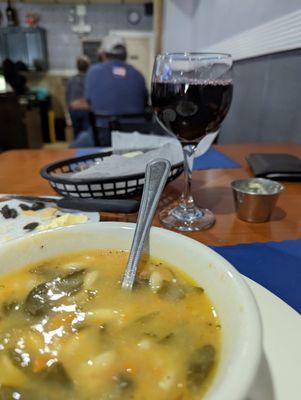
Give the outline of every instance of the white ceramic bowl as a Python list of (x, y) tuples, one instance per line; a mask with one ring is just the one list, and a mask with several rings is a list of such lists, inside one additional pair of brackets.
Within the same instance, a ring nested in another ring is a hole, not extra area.
[[(150, 254), (160, 258), (183, 270), (187, 273), (206, 290), (220, 318), (222, 327), (222, 347), (220, 363), (216, 376), (210, 389), (205, 396), (205, 400), (244, 400), (250, 386), (255, 376), (261, 354), (261, 325), (259, 313), (256, 303), (249, 289), (240, 275), (226, 260), (207, 247), (185, 236), (164, 229), (152, 228), (150, 236)], [(38, 262), (46, 258), (59, 255), (68, 252), (99, 248), (129, 249), (135, 226), (131, 224), (114, 222), (101, 222), (74, 226), (33, 234), (27, 237), (8, 242), (0, 247), (0, 273), (4, 273), (32, 262)]]

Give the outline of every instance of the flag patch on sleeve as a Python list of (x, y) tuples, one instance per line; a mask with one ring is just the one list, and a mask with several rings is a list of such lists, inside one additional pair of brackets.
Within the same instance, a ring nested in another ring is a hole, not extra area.
[(113, 75), (121, 77), (125, 77), (126, 75), (126, 68), (122, 67), (114, 67), (113, 70)]

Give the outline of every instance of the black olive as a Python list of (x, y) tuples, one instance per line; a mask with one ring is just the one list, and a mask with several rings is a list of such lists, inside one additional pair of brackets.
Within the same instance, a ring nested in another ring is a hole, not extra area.
[(38, 202), (34, 202), (31, 208), (32, 211), (37, 211), (45, 208), (45, 203), (37, 201)]
[(34, 202), (31, 207), (30, 205), (24, 203), (20, 203), (19, 206), (23, 211), (29, 211), (29, 210), (33, 211), (37, 211), (46, 208), (45, 203), (38, 201)]
[(22, 203), (20, 203), (19, 206), (23, 211), (27, 211), (32, 209), (31, 208), (28, 204)]
[(23, 227), (23, 229), (28, 231), (32, 231), (37, 228), (38, 225), (39, 227), (39, 223), (37, 222), (32, 222), (30, 223), (29, 223)]
[(17, 217), (18, 216), (18, 212), (13, 208), (11, 208), (7, 205), (3, 206), (0, 211), (4, 218), (6, 219), (13, 218), (13, 219)]

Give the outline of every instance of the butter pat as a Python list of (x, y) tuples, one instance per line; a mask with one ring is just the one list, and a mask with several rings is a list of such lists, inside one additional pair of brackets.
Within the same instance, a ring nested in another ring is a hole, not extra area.
[(29, 210), (23, 211), (24, 216), (38, 216), (42, 218), (43, 219), (48, 219), (54, 217), (57, 212), (59, 211), (58, 208), (52, 207), (47, 207), (47, 208), (40, 210), (35, 211), (31, 210)]
[(56, 208), (52, 207), (48, 207), (42, 210), (41, 209), (40, 215), (42, 219), (48, 219), (54, 217), (55, 217), (56, 213), (57, 213), (60, 211)]
[(141, 151), (131, 151), (133, 152), (129, 152), (122, 155), (125, 157), (130, 158), (135, 157), (141, 155), (143, 155), (143, 152)]
[(87, 222), (88, 218), (86, 215), (82, 214), (73, 214), (67, 213), (63, 215), (54, 219), (47, 225), (42, 225), (37, 228), (37, 230), (42, 231), (50, 229), (72, 225), (74, 225)]

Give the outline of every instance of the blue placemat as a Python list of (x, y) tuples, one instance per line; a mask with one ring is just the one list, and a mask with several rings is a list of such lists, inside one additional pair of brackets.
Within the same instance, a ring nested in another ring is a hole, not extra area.
[(301, 314), (301, 239), (288, 241), (261, 243), (241, 244), (233, 246), (215, 247), (212, 248), (229, 261), (240, 272), (263, 286), (279, 297)]
[(221, 152), (212, 147), (210, 147), (208, 151), (206, 153), (199, 157), (195, 158), (193, 166), (194, 171), (195, 170), (220, 169), (227, 168), (238, 168), (242, 167), (238, 163), (227, 156)]
[(96, 153), (102, 152), (107, 149), (104, 147), (91, 147), (87, 148), (80, 148), (76, 150), (75, 156), (78, 157), (79, 157)]

